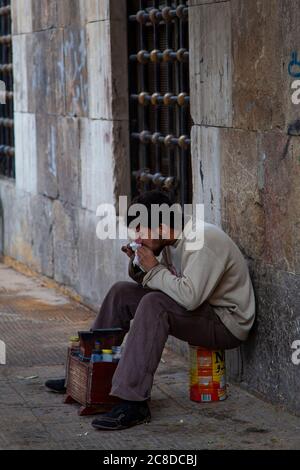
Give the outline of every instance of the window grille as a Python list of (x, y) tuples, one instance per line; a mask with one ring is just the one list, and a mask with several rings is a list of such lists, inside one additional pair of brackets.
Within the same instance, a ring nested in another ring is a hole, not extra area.
[(0, 174), (11, 178), (15, 178), (15, 163), (14, 158), (15, 154), (14, 143), (14, 128), (13, 81), (12, 45), (11, 16), (11, 0), (0, 0), (0, 72), (1, 98), (5, 97), (5, 104), (0, 104)]
[(189, 54), (188, 1), (128, 0), (129, 74), (130, 100), (131, 161), (132, 175), (132, 189), (133, 195), (143, 191), (157, 187), (170, 191), (180, 204), (191, 203), (192, 195), (190, 137), (192, 122), (190, 114), (189, 79)]

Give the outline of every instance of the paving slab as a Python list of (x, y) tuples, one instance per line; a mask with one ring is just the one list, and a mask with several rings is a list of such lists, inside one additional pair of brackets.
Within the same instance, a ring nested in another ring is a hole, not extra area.
[(132, 450), (255, 449), (300, 449), (300, 419), (256, 397), (239, 387), (229, 383), (229, 396), (226, 401), (212, 404), (200, 404), (189, 401), (188, 376), (188, 365), (184, 359), (168, 349), (164, 350), (163, 359), (156, 374), (151, 402), (152, 422), (119, 432), (103, 432), (94, 430), (91, 425), (92, 417), (78, 417), (78, 405), (64, 405), (62, 396), (45, 391), (44, 384), (45, 379), (63, 376), (68, 337), (81, 329), (89, 328), (95, 313), (64, 296), (60, 292), (48, 288), (42, 280), (25, 276), (5, 266), (0, 264), (0, 338), (7, 343), (7, 366), (0, 366), (0, 449), (19, 450), (23, 449), (46, 450)]

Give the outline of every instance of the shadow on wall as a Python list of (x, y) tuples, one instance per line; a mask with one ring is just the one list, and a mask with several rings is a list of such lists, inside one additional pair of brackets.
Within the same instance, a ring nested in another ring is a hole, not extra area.
[(251, 280), (253, 287), (255, 298), (255, 319), (246, 342), (242, 345), (241, 350), (241, 369), (240, 374), (241, 382), (243, 379), (243, 364), (245, 360), (249, 360), (249, 355), (251, 358), (251, 352), (254, 356), (255, 352), (256, 340), (257, 339), (259, 322), (259, 296), (260, 294), (258, 286), (256, 284), (256, 279), (254, 269), (253, 267), (249, 266), (249, 271)]
[[(256, 340), (258, 335), (259, 313), (258, 290), (256, 287), (254, 269), (248, 264), (250, 276), (252, 283), (254, 291), (255, 297), (255, 308), (256, 314), (254, 323), (247, 339), (244, 344), (237, 348), (226, 351), (226, 364), (227, 378), (234, 383), (239, 384), (243, 383), (244, 377), (244, 362), (250, 360), (251, 356), (255, 356)], [(245, 259), (247, 257), (244, 252)]]

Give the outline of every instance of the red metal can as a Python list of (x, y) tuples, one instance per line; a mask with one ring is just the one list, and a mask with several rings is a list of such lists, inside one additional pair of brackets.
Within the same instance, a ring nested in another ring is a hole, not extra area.
[(190, 346), (190, 399), (193, 401), (201, 402), (205, 403), (225, 400), (227, 397), (226, 380), (225, 351), (219, 350), (208, 350), (204, 348), (195, 346)]

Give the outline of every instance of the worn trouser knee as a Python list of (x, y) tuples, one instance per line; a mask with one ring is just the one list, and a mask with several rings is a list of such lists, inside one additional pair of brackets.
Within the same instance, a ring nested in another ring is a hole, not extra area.
[(125, 282), (120, 281), (113, 285), (106, 296), (103, 302), (94, 324), (94, 329), (120, 327), (127, 331), (129, 330), (131, 320), (134, 316), (136, 309), (141, 299), (148, 292), (141, 286), (132, 282)]
[(126, 290), (126, 282), (116, 282), (111, 288), (107, 294), (102, 304), (98, 314), (95, 320), (92, 328), (95, 329), (108, 328), (121, 327), (125, 326), (124, 322), (122, 318), (122, 298), (124, 302), (124, 297)]
[(162, 354), (169, 332), (169, 323), (168, 314), (164, 306), (165, 295), (157, 292), (153, 292), (146, 295), (142, 298), (137, 308), (133, 324), (128, 335), (123, 354), (113, 378), (112, 389), (111, 394), (127, 400), (145, 400), (151, 397), (151, 390), (153, 383), (154, 374), (159, 364)]

